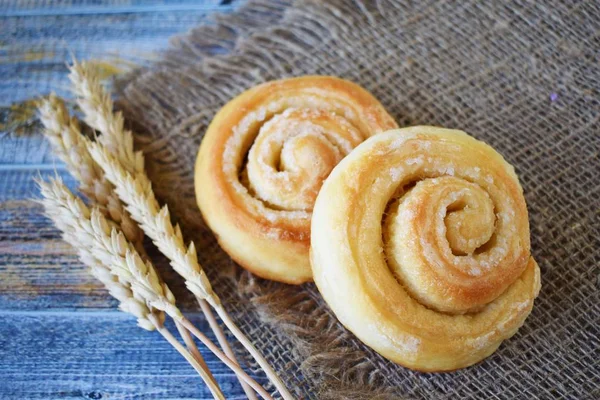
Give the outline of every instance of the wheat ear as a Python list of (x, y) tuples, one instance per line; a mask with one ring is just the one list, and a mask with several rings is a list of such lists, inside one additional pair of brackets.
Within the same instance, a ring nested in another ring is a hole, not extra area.
[[(122, 184), (114, 186), (117, 193), (127, 205), (131, 212), (136, 214), (136, 218), (142, 229), (152, 240), (159, 249), (171, 262), (172, 267), (185, 279), (186, 286), (196, 296), (207, 319), (218, 339), (221, 346), (229, 357), (235, 362), (234, 354), (226, 340), (224, 334), (216, 322), (215, 318), (206, 303), (210, 303), (214, 307), (220, 307), (220, 301), (214, 292), (208, 279), (198, 263), (195, 247), (192, 242), (188, 248), (185, 248), (181, 231), (178, 226), (173, 227), (170, 221), (169, 209), (165, 206), (161, 210), (154, 196), (150, 183), (145, 174), (138, 175), (146, 179), (141, 183), (133, 180), (130, 173), (120, 166), (121, 165), (100, 143), (90, 143), (89, 151), (93, 154), (97, 154), (98, 160), (106, 160), (106, 164), (115, 166), (115, 168), (107, 167), (105, 174)], [(248, 398), (252, 400), (256, 397), (248, 385), (241, 381), (242, 386)], [(151, 193), (148, 195), (140, 195), (140, 193)]]
[[(98, 76), (92, 68), (88, 67), (86, 63), (74, 61), (70, 69), (70, 78), (77, 103), (83, 111), (85, 120), (89, 125), (102, 133), (97, 140), (119, 159), (124, 167), (131, 173), (144, 173), (144, 159), (142, 153), (134, 151), (132, 132), (124, 128), (124, 122), (121, 112), (113, 113), (113, 104), (110, 94), (103, 87)], [(206, 317), (220, 345), (228, 356), (237, 363), (235, 356), (221, 328), (217, 322), (210, 308), (203, 299), (198, 299), (202, 310)], [(187, 332), (178, 328), (186, 343), (193, 353), (199, 354)], [(241, 385), (249, 400), (256, 400), (256, 396), (246, 383), (240, 380)]]
[[(44, 134), (51, 144), (53, 151), (65, 164), (69, 172), (79, 181), (82, 192), (94, 203), (98, 205), (105, 211), (105, 215), (118, 224), (128, 240), (132, 242), (143, 257), (147, 258), (143, 245), (143, 234), (136, 223), (132, 220), (113, 190), (112, 184), (104, 178), (104, 174), (102, 170), (90, 156), (87, 147), (88, 139), (82, 135), (78, 121), (70, 116), (63, 101), (52, 93), (48, 98), (42, 101), (39, 111), (41, 121), (44, 126)], [(181, 329), (181, 325), (177, 323), (178, 331), (192, 354), (216, 383), (204, 360), (187, 330)]]
[(118, 308), (122, 311), (130, 314), (136, 317), (138, 326), (146, 330), (151, 331), (156, 328), (155, 324), (148, 319), (151, 313), (156, 315), (157, 319), (164, 322), (164, 312), (152, 308), (148, 308), (144, 300), (134, 295), (129, 285), (123, 283), (115, 276), (100, 262), (90, 253), (85, 249), (78, 246), (78, 240), (75, 233), (70, 233), (68, 227), (60, 228), (60, 223), (56, 223), (60, 218), (60, 213), (53, 216), (51, 208), (55, 206), (50, 202), (45, 200), (46, 215), (55, 221), (56, 226), (63, 230), (63, 239), (76, 249), (80, 259), (84, 264), (90, 268), (90, 273), (103, 284), (111, 296), (118, 300), (119, 304)]
[(126, 168), (132, 168), (129, 172), (140, 172), (144, 170), (143, 154), (134, 151), (132, 132), (124, 128), (124, 119), (120, 112), (113, 113), (113, 104), (110, 94), (104, 89), (96, 72), (85, 63), (74, 60), (70, 70), (69, 77), (72, 83), (73, 93), (75, 94), (77, 103), (83, 112), (85, 123), (103, 134), (97, 139), (108, 148), (111, 153), (116, 155), (119, 159), (124, 161)]
[(103, 171), (90, 156), (87, 147), (87, 139), (82, 135), (78, 121), (70, 116), (63, 101), (52, 93), (48, 98), (43, 100), (39, 108), (40, 119), (44, 127), (43, 133), (51, 144), (53, 151), (65, 164), (69, 172), (79, 181), (81, 191), (94, 203), (100, 206), (108, 217), (117, 223), (128, 239), (136, 244), (140, 249), (143, 236), (142, 232), (123, 207), (121, 202), (114, 192), (111, 183), (104, 178)]
[[(92, 254), (89, 247), (82, 245), (77, 229), (73, 229), (71, 221), (64, 216), (76, 215), (87, 215), (87, 211), (79, 201), (72, 201), (67, 197), (61, 196), (59, 186), (64, 184), (58, 179), (51, 185), (38, 178), (37, 182), (44, 200), (40, 202), (44, 207), (46, 214), (62, 232), (64, 240), (70, 244), (77, 250), (79, 257), (84, 264), (90, 268), (90, 273), (102, 283), (108, 291), (110, 295), (119, 301), (119, 309), (136, 317), (141, 328), (152, 331), (156, 327), (149, 321), (148, 315), (153, 312), (157, 314), (160, 321), (164, 321), (164, 312), (148, 308), (143, 300), (133, 294), (130, 285), (122, 282), (103, 264)], [(65, 212), (65, 208), (69, 208), (71, 212)]]
[[(198, 261), (193, 243), (186, 249), (179, 226), (172, 227), (167, 206), (158, 214), (159, 207), (144, 169), (144, 158), (142, 152), (134, 152), (132, 132), (124, 129), (124, 121), (121, 113), (112, 114), (113, 104), (109, 93), (105, 91), (95, 73), (84, 64), (75, 63), (71, 69), (71, 78), (79, 104), (83, 111), (87, 122), (104, 134), (100, 141), (108, 151), (103, 152), (113, 154), (122, 169), (140, 180), (142, 191), (147, 191), (147, 199), (142, 198), (138, 200), (148, 200), (147, 204), (139, 204), (150, 208), (138, 209), (140, 218), (134, 218), (159, 249), (169, 258), (174, 269), (183, 276), (190, 291), (195, 294), (215, 334), (224, 350), (235, 360), (233, 353), (214, 317), (204, 302), (208, 301), (215, 309), (225, 323), (240, 342), (244, 345), (259, 364), (286, 400), (293, 398), (283, 383), (268, 363), (234, 323), (220, 303)], [(243, 388), (250, 400), (256, 397), (242, 381)], [(131, 207), (135, 207), (125, 199), (126, 193), (118, 193), (122, 200)], [(149, 218), (143, 218), (145, 211)], [(152, 221), (159, 224), (152, 227)]]
[(285, 400), (294, 398), (268, 363), (244, 334), (235, 324), (224, 308), (199, 263), (193, 242), (186, 248), (179, 225), (173, 226), (170, 220), (170, 214), (167, 206), (160, 208), (159, 204), (154, 195), (150, 181), (145, 173), (140, 173), (133, 175), (122, 167), (120, 162), (99, 143), (90, 143), (89, 150), (92, 157), (103, 169), (108, 180), (113, 184), (118, 195), (125, 204), (133, 219), (137, 221), (142, 229), (153, 241), (163, 254), (169, 258), (174, 269), (185, 279), (187, 288), (195, 295), (211, 304), (226, 325), (262, 368)]
[[(156, 271), (151, 263), (142, 259), (132, 244), (126, 240), (123, 234), (107, 220), (98, 208), (89, 209), (82, 201), (71, 193), (58, 178), (47, 185), (51, 190), (41, 189), (46, 193), (51, 193), (52, 197), (56, 199), (55, 203), (60, 205), (60, 225), (73, 231), (79, 241), (78, 245), (90, 248), (93, 256), (100, 262), (109, 267), (112, 274), (117, 276), (120, 281), (129, 284), (133, 293), (143, 299), (148, 306), (163, 311), (173, 319), (179, 322), (211, 350), (216, 356), (260, 394), (266, 399), (271, 399), (270, 395), (255, 381), (233, 362), (186, 318), (176, 306), (174, 297), (167, 285), (161, 282)], [(211, 390), (218, 390), (218, 387), (211, 386), (209, 377), (204, 374), (203, 378)]]
[[(48, 215), (62, 232), (65, 240), (78, 250), (81, 260), (91, 268), (91, 273), (104, 284), (111, 295), (121, 302), (118, 308), (137, 317), (139, 326), (147, 330), (157, 330), (179, 351), (201, 376), (217, 400), (225, 398), (213, 378), (193, 356), (173, 344), (168, 332), (163, 326), (165, 310), (169, 315), (180, 313), (174, 305), (174, 297), (166, 285), (161, 282), (152, 266), (143, 262), (131, 244), (127, 242), (122, 233), (117, 234), (115, 225), (106, 220), (97, 207), (91, 210), (67, 189), (59, 178), (48, 182), (38, 181), (43, 198), (42, 202)], [(112, 228), (111, 236), (105, 235)], [(123, 255), (127, 266), (123, 266)], [(116, 266), (110, 269), (107, 265)], [(105, 236), (98, 233), (104, 232)]]

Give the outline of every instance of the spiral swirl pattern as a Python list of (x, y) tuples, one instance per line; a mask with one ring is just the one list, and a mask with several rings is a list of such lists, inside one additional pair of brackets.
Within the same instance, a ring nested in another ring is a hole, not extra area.
[(391, 360), (408, 367), (424, 371), (446, 371), (468, 366), (493, 353), (503, 340), (514, 334), (530, 312), (540, 287), (539, 267), (530, 255), (529, 225), (526, 204), (514, 169), (492, 148), (460, 131), (428, 127), (414, 127), (382, 133), (362, 143), (334, 169), (326, 181), (316, 201), (312, 223), (311, 258), (314, 278), (320, 291), (340, 320), (364, 342)]
[(310, 243), (310, 221), (315, 200), (323, 182), (338, 163), (360, 143), (375, 134), (398, 126), (374, 97), (353, 83), (335, 77), (309, 76), (266, 83), (251, 89), (232, 100), (217, 114), (208, 129), (199, 150), (195, 176), (197, 200), (204, 218), (217, 237), (221, 246), (238, 263), (261, 277), (289, 283), (299, 283), (312, 279), (308, 254)]

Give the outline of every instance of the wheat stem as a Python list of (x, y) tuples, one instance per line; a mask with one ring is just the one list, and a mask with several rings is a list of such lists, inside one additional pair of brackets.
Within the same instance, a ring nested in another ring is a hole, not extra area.
[(212, 374), (209, 368), (194, 341), (190, 332), (177, 321), (175, 321), (175, 325), (189, 352), (195, 359), (198, 363), (207, 373), (207, 374), (214, 384), (217, 384), (216, 380)]
[[(67, 189), (58, 177), (49, 183), (38, 181), (44, 199), (42, 202), (48, 215), (63, 233), (64, 239), (76, 248), (83, 262), (90, 267), (92, 272), (107, 288), (110, 294), (120, 301), (119, 308), (138, 317), (138, 325), (149, 331), (162, 325), (165, 311), (172, 317), (179, 319), (183, 317), (176, 307), (174, 297), (165, 283), (161, 282), (153, 267), (148, 261), (144, 262), (136, 252), (132, 244), (126, 241), (122, 233), (118, 232), (95, 207), (91, 210)], [(211, 379), (210, 386), (218, 386), (198, 351), (197, 355), (204, 365), (197, 363), (200, 367), (205, 369), (202, 375)], [(182, 335), (193, 343), (187, 330), (183, 328)]]
[(294, 398), (272, 368), (231, 319), (221, 305), (220, 299), (214, 292), (206, 275), (198, 262), (195, 247), (192, 241), (186, 250), (180, 228), (171, 224), (169, 211), (167, 206), (160, 208), (152, 190), (151, 184), (145, 173), (133, 175), (122, 167), (118, 160), (99, 143), (90, 143), (89, 150), (93, 158), (103, 169), (106, 176), (113, 184), (118, 195), (125, 204), (133, 219), (139, 223), (142, 229), (153, 241), (162, 253), (169, 258), (174, 269), (185, 279), (187, 288), (198, 297), (207, 301), (219, 314), (226, 325), (256, 360), (279, 391), (285, 400)]
[[(134, 152), (132, 132), (124, 129), (124, 121), (120, 113), (113, 113), (113, 104), (110, 94), (104, 90), (96, 73), (83, 62), (74, 61), (73, 65), (70, 69), (70, 77), (78, 104), (83, 111), (85, 120), (88, 124), (102, 133), (98, 140), (119, 162), (124, 169), (133, 174), (145, 174), (143, 154)], [(229, 357), (235, 360), (235, 355), (232, 351), (219, 325), (203, 297), (197, 297), (202, 310), (206, 317), (221, 346)], [(247, 384), (240, 380), (242, 387), (250, 400), (254, 400), (257, 398)], [(171, 252), (167, 255), (171, 259), (175, 257), (186, 257), (182, 254), (175, 254)], [(180, 240), (179, 247), (183, 246), (183, 239)], [(158, 202), (153, 205), (158, 209)], [(174, 250), (178, 246), (170, 246)], [(203, 281), (203, 276), (198, 278)], [(85, 154), (89, 154), (86, 148)]]
[[(105, 208), (107, 216), (120, 226), (127, 238), (135, 244), (138, 251), (147, 259), (142, 243), (142, 232), (133, 222), (112, 189), (112, 185), (104, 177), (103, 171), (90, 156), (87, 147), (88, 140), (82, 135), (78, 121), (70, 117), (63, 101), (52, 93), (40, 106), (40, 118), (45, 128), (44, 133), (53, 147), (54, 152), (66, 165), (70, 173), (79, 181), (81, 189), (91, 201)], [(89, 266), (92, 274), (103, 283), (111, 295), (119, 300), (121, 310), (131, 313), (137, 317), (139, 326), (147, 330), (154, 329), (145, 316), (150, 313), (143, 302), (135, 299), (129, 286), (123, 284), (88, 251), (86, 247), (80, 247), (79, 254), (84, 263)], [(212, 381), (216, 383), (205, 362), (187, 330), (183, 329), (177, 323), (180, 334), (189, 348), (191, 353), (205, 370)], [(112, 132), (118, 132), (122, 127), (122, 121), (117, 118), (112, 121)], [(100, 111), (105, 115), (111, 115), (112, 103)], [(76, 68), (75, 74), (86, 70)], [(87, 102), (86, 106), (92, 107), (94, 102)], [(96, 80), (92, 85), (98, 86), (100, 82)], [(76, 242), (75, 238), (71, 238), (71, 242)], [(100, 121), (104, 118), (96, 118)]]
[(164, 312), (183, 326), (206, 345), (212, 352), (240, 377), (247, 381), (249, 385), (260, 393), (266, 393), (263, 388), (251, 378), (236, 364), (232, 361), (215, 345), (186, 319), (175, 304), (175, 298), (166, 284), (160, 280), (153, 265), (148, 261), (143, 261), (132, 244), (125, 239), (124, 235), (111, 225), (97, 208), (90, 209), (78, 198), (72, 194), (59, 178), (48, 183), (40, 182), (42, 192), (51, 211), (49, 213), (59, 228), (70, 233), (69, 237), (76, 241), (77, 248), (84, 247), (90, 250), (91, 255), (101, 263), (109, 267), (112, 274), (118, 277), (119, 281), (129, 285), (134, 297), (143, 299), (148, 306)]
[[(147, 330), (157, 329), (190, 363), (198, 372), (213, 394), (215, 399), (224, 399), (223, 395), (186, 329), (181, 327), (181, 333), (185, 340), (190, 342), (197, 353), (196, 357), (182, 350), (181, 346), (163, 326), (164, 318), (164, 312), (152, 308), (148, 308), (141, 296), (133, 291), (130, 283), (119, 280), (90, 250), (89, 243), (85, 238), (93, 232), (93, 227), (85, 222), (94, 216), (94, 211), (90, 212), (84, 204), (69, 192), (59, 179), (50, 184), (38, 180), (44, 198), (42, 202), (46, 209), (47, 214), (63, 232), (64, 238), (77, 249), (81, 260), (90, 267), (91, 273), (105, 285), (111, 295), (120, 301), (119, 309), (132, 314), (138, 318), (138, 325)], [(169, 297), (170, 291), (165, 287), (165, 291)]]
[(72, 68), (70, 76), (74, 86), (78, 102), (85, 115), (86, 122), (93, 127), (102, 132), (98, 143), (90, 143), (88, 148), (93, 158), (103, 169), (108, 179), (115, 185), (117, 194), (127, 205), (127, 209), (158, 248), (171, 262), (172, 267), (185, 279), (187, 288), (198, 298), (207, 302), (227, 317), (225, 323), (261, 366), (279, 391), (285, 400), (294, 399), (271, 367), (227, 315), (197, 259), (196, 251), (193, 242), (186, 248), (179, 226), (173, 226), (171, 222), (168, 207), (161, 208), (154, 195), (151, 183), (144, 170), (144, 158), (142, 152), (134, 152), (132, 132), (124, 129), (124, 121), (121, 113), (112, 113), (113, 104), (109, 93), (105, 91), (94, 72), (83, 64), (75, 62)]
[[(216, 336), (218, 342), (226, 355), (234, 362), (239, 365), (231, 348), (227, 340), (223, 331), (217, 321), (208, 303), (204, 300), (197, 298), (197, 300), (203, 312), (206, 317), (208, 322)], [(248, 399), (249, 400), (257, 400), (256, 395), (252, 389), (247, 383), (240, 379), (240, 383)]]
[(197, 371), (211, 392), (214, 399), (225, 400), (224, 396), (216, 382), (206, 366), (207, 365), (202, 366), (195, 357), (182, 346), (164, 326), (157, 324), (156, 329), (192, 366)]
[(248, 375), (234, 362), (230, 359), (222, 352), (200, 331), (188, 320), (184, 318), (181, 322), (183, 326), (187, 328), (191, 333), (203, 343), (223, 362), (231, 369), (236, 372), (236, 374), (246, 382), (262, 397), (266, 400), (272, 400), (272, 398), (267, 391)]
[(220, 318), (233, 334), (249, 352), (260, 366), (262, 367), (266, 374), (281, 394), (282, 398), (286, 400), (290, 400), (294, 399), (293, 395), (287, 390), (287, 388), (266, 360), (234, 322), (221, 304), (219, 304), (215, 309)]

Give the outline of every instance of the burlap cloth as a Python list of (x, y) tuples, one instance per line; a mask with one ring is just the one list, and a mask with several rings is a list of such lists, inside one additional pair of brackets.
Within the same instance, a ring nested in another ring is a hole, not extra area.
[[(464, 1), (365, 2), (349, 1), (250, 2), (239, 10), (174, 41), (160, 62), (129, 77), (119, 90), (120, 106), (139, 132), (140, 143), (151, 162), (151, 174), (160, 197), (171, 205), (177, 218), (184, 223), (185, 235), (196, 240), (200, 258), (233, 316), (298, 395), (307, 398), (578, 398), (600, 398), (600, 201), (600, 3), (593, 1), (536, 2)], [(255, 279), (238, 269), (219, 248), (202, 221), (193, 196), (193, 169), (196, 152), (210, 119), (223, 104), (245, 89), (264, 81), (306, 74), (330, 74), (349, 79), (369, 89), (402, 125), (428, 124), (462, 129), (494, 146), (518, 170), (530, 211), (532, 251), (542, 270), (542, 291), (526, 324), (491, 357), (471, 368), (448, 374), (420, 374), (392, 364), (357, 341), (336, 320), (312, 284), (292, 287)], [(183, 287), (179, 287), (178, 297), (188, 302)]]

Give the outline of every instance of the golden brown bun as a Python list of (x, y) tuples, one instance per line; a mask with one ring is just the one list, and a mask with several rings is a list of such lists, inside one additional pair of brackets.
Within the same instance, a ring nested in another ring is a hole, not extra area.
[(311, 280), (312, 275), (309, 262), (310, 222), (314, 201), (323, 181), (338, 162), (357, 145), (374, 134), (397, 127), (394, 121), (375, 98), (356, 84), (338, 78), (323, 76), (308, 76), (265, 83), (242, 93), (222, 108), (211, 123), (199, 149), (195, 172), (195, 185), (198, 204), (205, 220), (216, 235), (220, 244), (229, 255), (243, 267), (264, 278), (296, 284)]
[(382, 133), (362, 143), (336, 167), (325, 182), (317, 198), (312, 218), (311, 262), (315, 281), (321, 293), (342, 323), (365, 343), (390, 360), (407, 367), (422, 371), (449, 371), (472, 365), (493, 353), (503, 340), (513, 335), (529, 314), (540, 288), (540, 270), (530, 253), (528, 214), (521, 187), (512, 167), (494, 149), (460, 131), (429, 127), (413, 127)]

